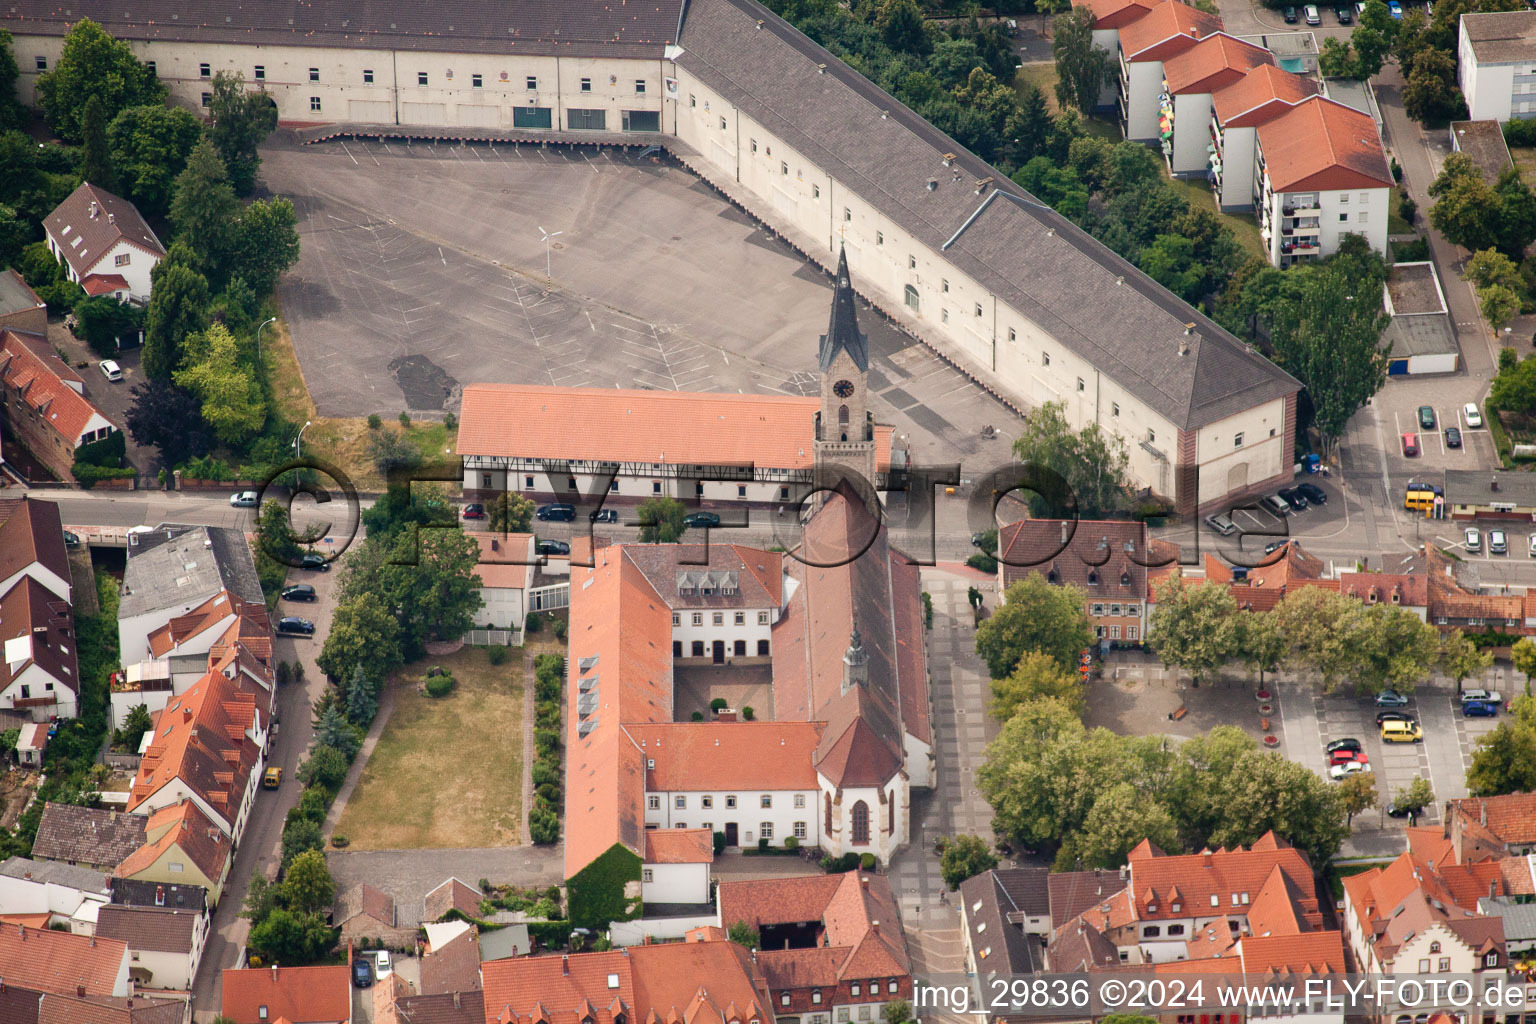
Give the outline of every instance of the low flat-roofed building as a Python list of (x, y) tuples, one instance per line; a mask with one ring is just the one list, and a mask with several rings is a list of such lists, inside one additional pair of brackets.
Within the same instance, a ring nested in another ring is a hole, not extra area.
[(25, 282), (20, 273), (13, 269), (0, 270), (0, 328), (7, 328), (38, 335), (46, 335), (47, 325), (47, 306)]
[(1495, 184), (1504, 172), (1513, 168), (1512, 158), (1499, 123), (1491, 119), (1451, 122), (1449, 135), (1453, 151), (1466, 154), (1477, 166), (1485, 179), (1490, 185)]
[(1460, 351), (1440, 280), (1434, 264), (1428, 261), (1393, 265), (1384, 287), (1384, 307), (1392, 319), (1383, 336), (1388, 345), (1389, 358), (1388, 373), (1393, 375), (1455, 372), (1459, 367)]

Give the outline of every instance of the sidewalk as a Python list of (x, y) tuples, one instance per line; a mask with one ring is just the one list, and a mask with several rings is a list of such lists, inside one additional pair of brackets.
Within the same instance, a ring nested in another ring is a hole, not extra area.
[(396, 686), (409, 684), (395, 683), (384, 687), (380, 695), (377, 713), (357, 755), (350, 767), (346, 778), (332, 803), (322, 824), (322, 834), (327, 837), (332, 834), (350, 798), (393, 711)]

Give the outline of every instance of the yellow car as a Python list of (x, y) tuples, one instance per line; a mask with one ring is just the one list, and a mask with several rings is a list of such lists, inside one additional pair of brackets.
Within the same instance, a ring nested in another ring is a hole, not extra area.
[(276, 789), (280, 786), (282, 775), (282, 767), (273, 766), (266, 769), (263, 779), (263, 788), (270, 789)]

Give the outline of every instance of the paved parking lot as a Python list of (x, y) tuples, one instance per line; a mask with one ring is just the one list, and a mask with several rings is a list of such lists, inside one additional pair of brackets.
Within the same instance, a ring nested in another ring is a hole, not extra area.
[[(273, 192), (291, 197), (299, 213), (302, 256), (279, 290), (310, 391), (324, 416), (455, 410), (464, 383), (493, 382), (802, 395), (815, 394), (817, 337), (826, 330), (831, 280), (683, 169), (621, 153), (507, 145), (338, 141), (306, 147), (278, 137), (264, 152), (263, 176)], [(863, 308), (860, 325), (870, 337), (875, 414), (908, 437), (915, 457), (979, 463), (994, 449), (1006, 461), (1006, 437), (982, 442), (981, 427), (990, 423), (1016, 435), (1017, 418), (925, 348)]]

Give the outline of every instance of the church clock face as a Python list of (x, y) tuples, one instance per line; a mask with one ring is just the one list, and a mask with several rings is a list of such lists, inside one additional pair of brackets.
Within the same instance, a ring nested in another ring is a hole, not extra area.
[(847, 380), (839, 380), (833, 386), (833, 391), (838, 397), (847, 398), (853, 394), (855, 389), (854, 384)]

